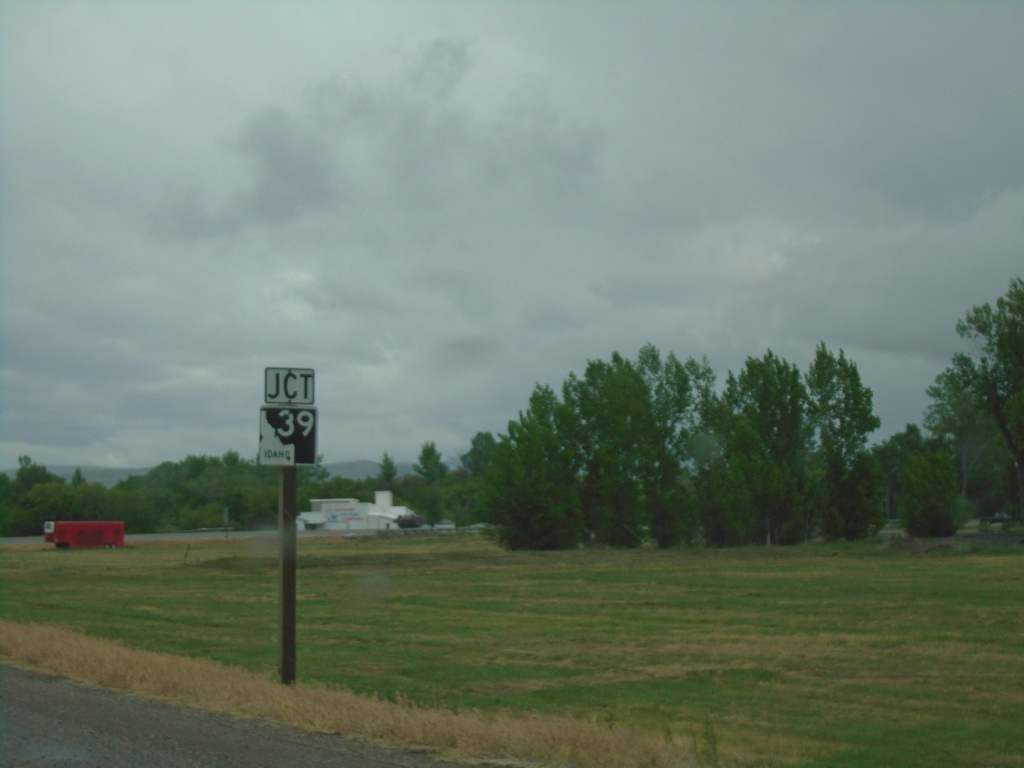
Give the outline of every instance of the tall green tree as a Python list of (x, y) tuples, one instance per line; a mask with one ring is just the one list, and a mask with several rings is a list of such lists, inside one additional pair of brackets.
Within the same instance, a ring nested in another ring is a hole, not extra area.
[(44, 521), (57, 520), (97, 519), (93, 517), (80, 518), (72, 509), (71, 492), (72, 488), (63, 482), (36, 483), (20, 500), (19, 506), (29, 514), (30, 530), (24, 531), (21, 535), (41, 534)]
[(448, 467), (444, 462), (441, 454), (432, 440), (423, 444), (417, 461), (412, 468), (427, 484), (437, 483), (448, 473)]
[(897, 500), (901, 492), (901, 470), (908, 457), (927, 452), (926, 441), (919, 426), (915, 424), (907, 424), (904, 430), (894, 434), (881, 443), (872, 446), (871, 453), (881, 469), (881, 483), (883, 494), (883, 508), (887, 519), (893, 520), (898, 516)]
[(645, 463), (651, 459), (649, 446), (654, 425), (647, 385), (635, 366), (616, 352), (609, 361), (590, 360), (582, 377), (571, 374), (563, 386), (564, 402), (574, 415), (571, 436), (583, 470), (581, 502), (588, 538), (595, 543), (614, 546), (635, 547), (645, 542), (645, 524), (643, 502)]
[(1024, 520), (1024, 278), (1013, 279), (1007, 293), (996, 301), (995, 308), (987, 303), (973, 308), (957, 323), (957, 331), (960, 336), (974, 345), (972, 351), (955, 355), (952, 362), (957, 374), (984, 401), (1004, 440), (1010, 455), (1016, 479), (1016, 520)]
[(462, 467), (469, 475), (477, 477), (482, 476), (495, 457), (497, 449), (497, 441), (491, 432), (478, 432), (472, 437), (470, 449), (461, 456)]
[(382, 455), (379, 466), (379, 471), (377, 477), (378, 480), (385, 490), (392, 490), (397, 479), (397, 467), (394, 461), (386, 450)]
[(998, 470), (1010, 461), (1006, 446), (984, 400), (970, 382), (965, 380), (956, 367), (950, 367), (937, 376), (934, 384), (926, 389), (931, 401), (925, 412), (924, 425), (934, 439), (954, 457), (960, 481), (960, 494), (963, 499), (981, 502), (983, 497), (989, 496), (1000, 484)]
[(566, 441), (568, 422), (573, 416), (550, 387), (538, 385), (531, 395), (528, 409), (508, 424), (508, 433), (499, 437), (495, 459), (485, 472), (483, 495), (489, 521), (494, 525), (499, 543), (510, 549), (565, 549), (579, 544), (583, 527), (578, 484), (579, 467), (576, 450)]
[(12, 536), (21, 535), (22, 529), (28, 529), (27, 535), (31, 535), (31, 523), (26, 512), (14, 503), (11, 478), (5, 472), (0, 472), (0, 536)]
[(836, 538), (840, 535), (849, 540), (865, 538), (879, 531), (885, 525), (884, 502), (884, 472), (880, 463), (869, 451), (862, 451), (856, 455), (852, 466), (842, 475), (834, 489), (834, 505), (842, 525), (841, 531), (836, 531)]
[(837, 357), (821, 342), (806, 376), (809, 399), (808, 413), (812, 427), (817, 433), (819, 447), (826, 456), (846, 469), (852, 468), (858, 456), (866, 450), (869, 435), (880, 426), (880, 420), (873, 411), (873, 391), (862, 383), (856, 364), (847, 358), (841, 349)]
[(18, 458), (19, 465), (10, 489), (12, 499), (16, 504), (37, 485), (54, 483), (61, 484), (65, 482), (61, 477), (51, 472), (43, 465), (34, 463), (29, 456), (23, 455)]
[(408, 482), (403, 485), (403, 492), (419, 513), (431, 524), (435, 524), (441, 520), (444, 514), (442, 484), (448, 473), (448, 468), (434, 442), (428, 441), (422, 445), (418, 460), (413, 467), (416, 477), (419, 482)]
[(713, 546), (733, 546), (753, 542), (756, 515), (749, 485), (742, 469), (742, 449), (736, 437), (740, 420), (730, 407), (724, 396), (710, 390), (704, 393), (700, 401), (701, 427), (691, 442), (691, 449), (696, 470), (697, 492), (701, 520), (706, 543)]
[(881, 467), (872, 466), (874, 461), (867, 450), (868, 435), (880, 426), (880, 419), (873, 413), (873, 392), (862, 383), (856, 366), (841, 349), (837, 357), (821, 342), (806, 375), (808, 398), (808, 416), (816, 437), (821, 470), (822, 492), (818, 498), (825, 506), (820, 520), (823, 531), (828, 538), (860, 539), (872, 534), (885, 521), (878, 482), (881, 476)]
[(738, 376), (729, 373), (723, 398), (731, 413), (731, 424), (727, 433), (727, 458), (735, 479), (742, 478), (753, 512), (753, 527), (748, 534), (750, 540), (771, 543), (790, 543), (803, 540), (807, 535), (806, 465), (812, 433), (811, 425), (807, 415), (807, 393), (803, 378), (797, 368), (768, 350), (761, 359), (749, 358)]
[(684, 540), (692, 542), (699, 523), (694, 496), (683, 466), (690, 460), (689, 450), (698, 424), (698, 393), (714, 379), (706, 360), (699, 364), (691, 358), (684, 365), (672, 354), (663, 360), (654, 344), (647, 344), (639, 351), (636, 366), (645, 384), (650, 413), (649, 428), (642, 445), (643, 457), (641, 472), (649, 533), (654, 542), (661, 548), (671, 547)]
[[(0, 478), (0, 535), (14, 536), (41, 535), (43, 522), (58, 516), (41, 510), (38, 504), (33, 503), (28, 499), (36, 488), (56, 488), (65, 485), (64, 479), (49, 471), (44, 465), (35, 464), (28, 455), (19, 457), (18, 462), (19, 466), (13, 479), (4, 474)], [(47, 495), (42, 491), (37, 495)], [(50, 496), (60, 495), (53, 492)]]

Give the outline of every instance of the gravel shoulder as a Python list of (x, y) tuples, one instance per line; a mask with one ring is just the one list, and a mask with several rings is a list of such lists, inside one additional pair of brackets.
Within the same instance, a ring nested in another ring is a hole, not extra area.
[(237, 719), (193, 710), (177, 708), (112, 691), (82, 685), (0, 663), (0, 767), (56, 768), (60, 766), (123, 768), (279, 768), (286, 765), (307, 768), (453, 768), (421, 754), (372, 747), (329, 734), (312, 734), (260, 721)]

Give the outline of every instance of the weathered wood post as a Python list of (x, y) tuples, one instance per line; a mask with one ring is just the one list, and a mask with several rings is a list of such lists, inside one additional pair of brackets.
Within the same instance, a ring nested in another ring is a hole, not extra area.
[(297, 556), (296, 529), (297, 485), (297, 467), (283, 465), (280, 469), (279, 492), (279, 572), (279, 670), (281, 684), (292, 685), (296, 679), (296, 586)]

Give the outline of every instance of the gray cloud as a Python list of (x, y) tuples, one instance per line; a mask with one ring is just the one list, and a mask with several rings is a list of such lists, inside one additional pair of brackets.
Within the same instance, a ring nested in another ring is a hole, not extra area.
[(243, 197), (240, 205), (258, 219), (271, 224), (288, 221), (304, 211), (325, 207), (335, 196), (332, 162), (330, 151), (320, 136), (299, 126), (281, 109), (268, 109), (255, 116), (244, 128), (236, 146), (238, 152), (252, 161), (256, 168), (255, 184)]
[(14, 465), (20, 453), (48, 463), (143, 465), (192, 453), (255, 452), (261, 368), (282, 364), (316, 368), (324, 454), (330, 459), (413, 457), (426, 439), (457, 457), (477, 430), (503, 430), (538, 382), (556, 385), (592, 358), (634, 354), (647, 341), (682, 357), (708, 355), (720, 377), (768, 347), (805, 366), (819, 340), (847, 350), (874, 391), (885, 433), (919, 418), (927, 387), (957, 347), (954, 323), (973, 304), (997, 299), (1020, 270), (1024, 225), (1024, 99), (1024, 5), (988, 3), (879, 4), (593, 3), (582, 16), (574, 3), (411, 6), (400, 19), (376, 7), (262, 4), (248, 14), (243, 35), (232, 7), (164, 3), (109, 7), (102, 16), (75, 5), (0, 7), (0, 286), (4, 327), (0, 355), (0, 465)]
[(539, 87), (508, 94), (497, 115), (477, 114), (449, 98), (473, 63), (464, 45), (438, 39), (427, 45), (422, 57), (407, 67), (405, 80), (376, 86), (353, 78), (332, 77), (313, 86), (299, 107), (266, 107), (247, 119), (238, 136), (225, 147), (241, 159), (247, 181), (230, 192), (219, 210), (206, 201), (212, 198), (195, 182), (169, 194), (156, 218), (158, 231), (191, 237), (230, 235), (248, 226), (285, 226), (301, 216), (320, 216), (351, 225), (380, 256), (395, 255), (395, 240), (431, 243), (439, 238), (460, 237), (460, 228), (479, 227), (479, 220), (506, 220), (513, 214), (549, 217), (553, 208), (567, 206), (586, 192), (586, 182), (599, 172), (601, 140), (599, 127), (565, 116)]
[(424, 47), (420, 60), (413, 64), (407, 65), (405, 73), (408, 81), (414, 88), (425, 93), (434, 98), (443, 100), (451, 96), (466, 74), (472, 62), (472, 58), (466, 44), (448, 40), (439, 39), (430, 42)]

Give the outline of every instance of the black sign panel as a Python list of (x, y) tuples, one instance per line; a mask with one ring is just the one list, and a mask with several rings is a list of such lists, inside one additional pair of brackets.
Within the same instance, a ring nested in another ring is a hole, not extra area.
[(262, 406), (261, 410), (259, 464), (290, 466), (300, 464), (315, 464), (317, 453), (317, 409), (313, 407), (280, 407)]

